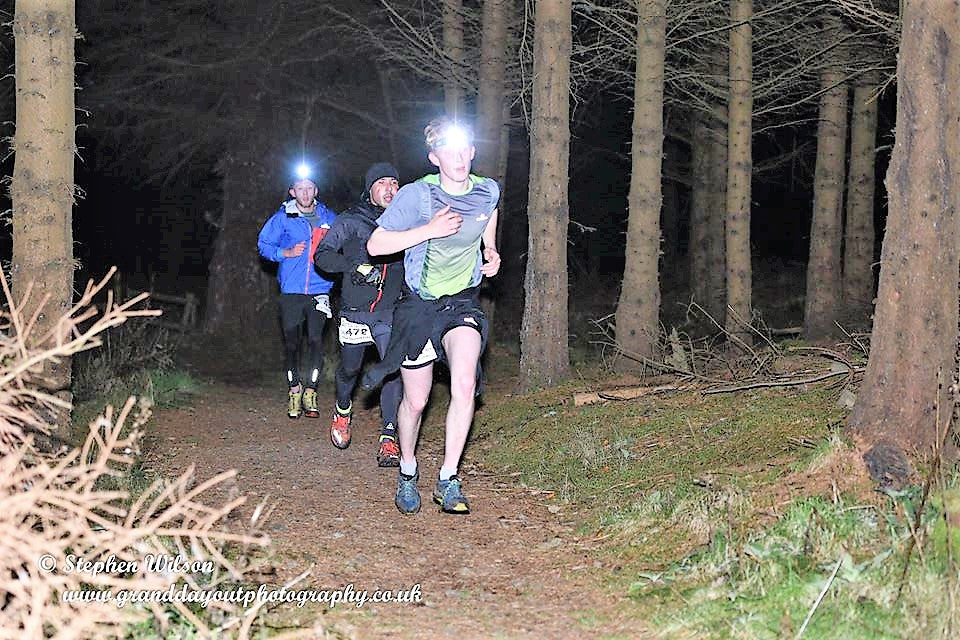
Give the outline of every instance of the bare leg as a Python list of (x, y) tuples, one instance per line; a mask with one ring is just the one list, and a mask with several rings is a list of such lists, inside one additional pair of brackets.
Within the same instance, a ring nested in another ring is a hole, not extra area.
[(433, 364), (415, 369), (400, 368), (403, 382), (403, 396), (398, 410), (397, 423), (399, 444), (401, 449), (401, 463), (412, 464), (415, 459), (415, 450), (420, 428), (422, 415), (431, 391), (433, 378)]
[(448, 469), (457, 469), (474, 416), (476, 381), (476, 369), (482, 346), (480, 333), (470, 327), (457, 327), (444, 334), (443, 345), (450, 371), (451, 385), (451, 398), (445, 422), (445, 446), (443, 466)]

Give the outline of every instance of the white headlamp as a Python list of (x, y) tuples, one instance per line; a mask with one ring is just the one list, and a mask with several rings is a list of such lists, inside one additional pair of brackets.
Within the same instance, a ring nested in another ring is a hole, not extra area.
[(449, 125), (444, 130), (442, 135), (436, 140), (432, 146), (433, 150), (443, 147), (448, 147), (458, 149), (462, 149), (470, 147), (472, 143), (470, 137), (465, 129), (457, 125)]
[(298, 180), (311, 179), (312, 175), (312, 170), (310, 166), (303, 162), (300, 162), (296, 167), (294, 173)]

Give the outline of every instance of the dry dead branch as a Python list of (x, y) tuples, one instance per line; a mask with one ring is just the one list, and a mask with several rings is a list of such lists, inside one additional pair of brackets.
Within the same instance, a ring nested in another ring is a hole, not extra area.
[(594, 392), (578, 392), (573, 395), (574, 406), (578, 407), (613, 400), (629, 400), (667, 392), (686, 391), (696, 388), (692, 385), (673, 384), (671, 385), (645, 386), (638, 386), (603, 390)]
[[(666, 392), (695, 390), (704, 395), (736, 392), (766, 388), (805, 386), (841, 378), (840, 385), (845, 387), (863, 374), (865, 367), (854, 364), (841, 349), (800, 346), (783, 347), (772, 340), (771, 332), (743, 323), (743, 327), (761, 338), (761, 346), (754, 347), (737, 340), (699, 305), (690, 303), (687, 316), (702, 315), (716, 328), (716, 335), (695, 341), (689, 338), (682, 340), (676, 330), (661, 333), (663, 361), (652, 360), (627, 351), (616, 341), (613, 328), (606, 317), (594, 320), (600, 338), (591, 342), (616, 353), (618, 357), (626, 357), (639, 362), (653, 370), (673, 377), (677, 382), (658, 385), (642, 385), (576, 393), (573, 398), (574, 406), (581, 406), (612, 400), (629, 400)], [(795, 364), (787, 368), (788, 357), (801, 358), (811, 355), (816, 357), (809, 366), (799, 370)], [(844, 348), (866, 355), (866, 344), (856, 339)], [(681, 350), (683, 361), (690, 366), (679, 367)], [(825, 358), (830, 366), (821, 366)]]
[[(169, 482), (158, 480), (135, 500), (113, 480), (126, 474), (137, 453), (141, 429), (149, 415), (149, 406), (131, 397), (116, 415), (111, 407), (91, 423), (82, 445), (53, 453), (37, 450), (32, 433), (47, 433), (43, 409), (65, 404), (40, 390), (39, 366), (48, 361), (98, 346), (100, 333), (133, 317), (155, 314), (132, 308), (141, 298), (117, 304), (108, 291), (106, 305), (101, 314), (90, 303), (105, 285), (110, 274), (98, 283), (89, 282), (79, 301), (47, 334), (34, 338), (30, 294), (15, 304), (4, 281), (8, 304), (0, 313), (0, 487), (0, 591), (5, 594), (0, 621), (0, 638), (84, 638), (125, 636), (128, 623), (149, 617), (162, 633), (173, 611), (190, 622), (201, 637), (213, 636), (228, 626), (241, 628), (241, 638), (251, 627), (257, 609), (247, 611), (227, 601), (211, 601), (206, 614), (200, 617), (182, 601), (119, 605), (119, 594), (224, 588), (243, 579), (242, 571), (225, 555), (225, 545), (265, 545), (270, 540), (259, 532), (260, 507), (251, 522), (241, 530), (230, 530), (223, 519), (246, 500), (243, 496), (212, 507), (203, 498), (234, 474), (231, 470), (195, 486), (192, 469)], [(79, 559), (91, 563), (128, 563), (125, 569), (79, 570)], [(150, 557), (176, 558), (180, 564), (159, 571), (147, 565)]]

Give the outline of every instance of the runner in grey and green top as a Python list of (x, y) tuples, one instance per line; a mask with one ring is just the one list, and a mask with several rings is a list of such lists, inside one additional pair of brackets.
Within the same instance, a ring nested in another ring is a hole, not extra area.
[(420, 474), (415, 452), (423, 413), (431, 394), (434, 363), (445, 362), (450, 372), (450, 401), (446, 410), (444, 456), (431, 497), (445, 513), (468, 514), (471, 510), (457, 471), (474, 415), (480, 357), (485, 346), (487, 322), (479, 303), (479, 285), (482, 278), (496, 276), (502, 260), (496, 247), (496, 227), (500, 189), (496, 181), (469, 174), (475, 151), (469, 132), (447, 118), (435, 118), (423, 129), (429, 160), (439, 171), (402, 188), (378, 220), (378, 225), (367, 242), (367, 251), (374, 256), (404, 250), (405, 284), (415, 295), (402, 296), (394, 312), (394, 329), (388, 351), (380, 364), (400, 366), (404, 392), (398, 412), (398, 431), (401, 453), (398, 483), (394, 502), (400, 512), (409, 515), (420, 511), (421, 499), (417, 484)]
[(400, 189), (390, 207), (378, 219), (378, 226), (390, 231), (404, 231), (428, 222), (435, 211), (447, 206), (464, 219), (459, 231), (451, 236), (431, 239), (407, 249), (404, 261), (407, 286), (423, 299), (430, 300), (457, 293), (479, 284), (481, 279), (481, 237), (500, 198), (500, 189), (495, 180), (469, 174), (468, 191), (461, 194), (449, 193), (441, 186), (439, 173), (424, 177)]

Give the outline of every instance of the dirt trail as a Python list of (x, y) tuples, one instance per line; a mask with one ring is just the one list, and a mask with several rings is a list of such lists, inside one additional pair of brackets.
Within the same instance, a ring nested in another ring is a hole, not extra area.
[[(269, 495), (277, 506), (266, 529), (278, 559), (278, 574), (265, 582), (282, 582), (312, 567), (311, 577), (297, 588), (337, 589), (352, 584), (355, 590), (408, 589), (420, 585), (422, 604), (367, 604), (361, 607), (339, 605), (323, 617), (344, 638), (641, 638), (639, 629), (621, 614), (622, 606), (598, 586), (598, 564), (559, 515), (551, 514), (543, 497), (508, 484), (510, 479), (479, 472), (475, 459), (483, 453), (468, 449), (461, 471), (474, 513), (467, 516), (442, 515), (428, 499), (439, 466), (442, 443), (436, 416), (425, 425), (418, 451), (424, 507), (416, 516), (401, 516), (393, 505), (397, 469), (378, 469), (375, 460), (377, 409), (355, 412), (353, 442), (345, 452), (334, 448), (328, 438), (328, 418), (290, 420), (284, 416), (285, 400), (274, 388), (212, 385), (189, 408), (158, 411), (149, 426), (155, 465), (171, 474), (195, 463), (199, 480), (226, 469), (237, 468), (239, 490), (250, 497), (242, 512), (245, 518), (262, 497)], [(333, 400), (331, 389), (320, 387), (321, 399)]]

